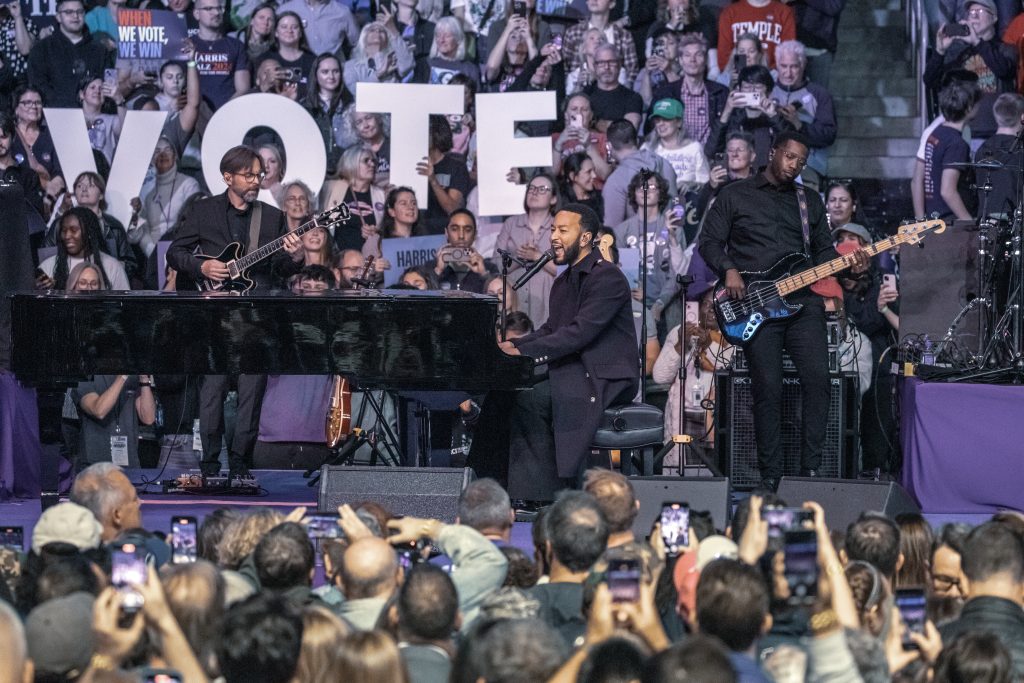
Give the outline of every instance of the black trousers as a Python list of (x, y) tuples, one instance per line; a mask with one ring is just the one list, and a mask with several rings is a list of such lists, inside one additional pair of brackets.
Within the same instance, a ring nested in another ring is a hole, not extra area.
[(783, 368), (783, 351), (787, 351), (797, 368), (802, 390), (802, 430), (801, 469), (819, 469), (826, 435), (830, 393), (826, 325), (823, 302), (817, 297), (796, 300), (804, 305), (804, 309), (790, 319), (764, 324), (744, 350), (749, 363), (752, 381), (753, 413), (760, 472), (763, 478), (780, 478), (784, 473), (784, 459), (781, 443)]
[[(257, 439), (261, 406), (266, 384), (266, 375), (238, 375), (237, 380), (237, 393), (238, 397), (236, 424), (232, 440), (228, 445), (229, 469), (234, 472), (252, 467), (254, 447)], [(229, 377), (221, 375), (208, 375), (203, 378), (200, 390), (200, 433), (203, 449), (202, 470), (206, 475), (220, 471), (219, 459), (224, 431), (224, 400), (229, 389)]]

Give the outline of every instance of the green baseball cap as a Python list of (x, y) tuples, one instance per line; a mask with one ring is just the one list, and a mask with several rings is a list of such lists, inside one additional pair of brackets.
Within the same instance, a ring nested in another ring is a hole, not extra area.
[(681, 102), (675, 99), (665, 98), (656, 102), (652, 108), (651, 117), (660, 117), (666, 119), (677, 119), (683, 117), (683, 106)]

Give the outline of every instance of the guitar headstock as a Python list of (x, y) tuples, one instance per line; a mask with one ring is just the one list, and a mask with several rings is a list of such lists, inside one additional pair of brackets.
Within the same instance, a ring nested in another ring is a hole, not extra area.
[(943, 233), (946, 229), (946, 224), (942, 219), (935, 218), (902, 225), (897, 229), (897, 241), (901, 243), (914, 244), (919, 243), (925, 234), (933, 231), (937, 234)]
[(326, 227), (342, 221), (347, 221), (351, 216), (351, 212), (347, 204), (343, 202), (322, 212), (316, 218), (317, 224)]

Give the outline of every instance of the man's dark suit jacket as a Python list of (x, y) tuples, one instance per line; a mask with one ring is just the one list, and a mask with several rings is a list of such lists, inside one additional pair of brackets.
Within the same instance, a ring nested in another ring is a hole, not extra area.
[[(226, 192), (216, 196), (197, 200), (174, 232), (174, 239), (167, 253), (168, 264), (179, 272), (178, 290), (190, 289), (190, 284), (203, 278), (200, 268), (202, 261), (193, 255), (197, 247), (203, 255), (218, 255), (232, 241), (228, 223), (228, 199)], [(256, 288), (265, 289), (275, 286), (278, 279), (287, 277), (301, 270), (302, 262), (296, 262), (282, 249), (272, 256), (255, 265), (246, 273), (256, 284)], [(270, 205), (263, 204), (258, 246), (262, 246), (287, 233), (287, 227), (283, 213)], [(181, 275), (187, 276), (183, 281)]]
[(562, 478), (576, 477), (584, 463), (604, 410), (612, 404), (631, 402), (639, 387), (639, 350), (632, 312), (630, 287), (627, 279), (619, 267), (605, 260), (595, 250), (557, 277), (550, 292), (549, 319), (537, 331), (512, 341), (521, 353), (533, 357), (536, 363), (547, 363), (549, 367), (552, 412), (558, 476)]

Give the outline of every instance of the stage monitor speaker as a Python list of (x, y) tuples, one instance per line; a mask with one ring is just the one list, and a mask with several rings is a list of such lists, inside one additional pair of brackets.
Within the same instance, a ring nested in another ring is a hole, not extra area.
[(326, 466), (322, 468), (317, 509), (333, 511), (342, 504), (369, 501), (380, 504), (394, 514), (437, 519), (446, 523), (453, 523), (457, 515), (458, 504), (462, 491), (475, 477), (472, 468), (419, 468), (352, 466)]
[(730, 496), (730, 483), (728, 477), (631, 477), (630, 480), (640, 504), (640, 509), (633, 526), (633, 532), (639, 538), (645, 538), (650, 534), (651, 526), (659, 519), (662, 502), (686, 502), (692, 510), (702, 510), (710, 512), (716, 528), (724, 532), (729, 522), (731, 505)]
[[(961, 221), (951, 222), (944, 235), (927, 235), (920, 247), (904, 246), (900, 252), (900, 321), (899, 334), (901, 341), (909, 335), (928, 335), (936, 344), (944, 338), (951, 323), (964, 306), (976, 296), (977, 285), (978, 231), (964, 228)], [(977, 348), (978, 312), (973, 309), (959, 325), (957, 338), (969, 348)]]
[(777, 494), (788, 506), (798, 506), (805, 501), (816, 501), (824, 507), (828, 528), (843, 531), (865, 511), (879, 511), (892, 518), (901, 513), (920, 513), (920, 509), (908, 492), (895, 482), (851, 480), (793, 477), (782, 477)]
[[(761, 476), (758, 465), (752, 406), (753, 400), (750, 374), (725, 371), (717, 374), (717, 397), (715, 409), (716, 437), (720, 467), (737, 490), (749, 490), (759, 485)], [(859, 452), (858, 417), (860, 400), (856, 375), (852, 373), (830, 375), (830, 398), (826, 442), (818, 474), (827, 477), (852, 476)], [(784, 475), (797, 475), (801, 469), (802, 395), (799, 377), (792, 373), (784, 373), (783, 381), (781, 437), (784, 460)]]

